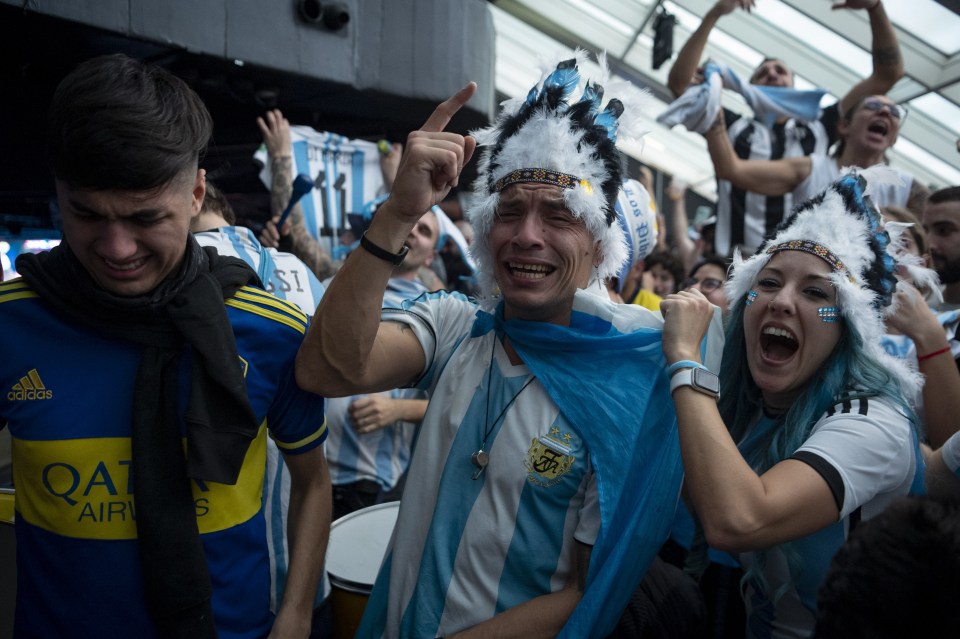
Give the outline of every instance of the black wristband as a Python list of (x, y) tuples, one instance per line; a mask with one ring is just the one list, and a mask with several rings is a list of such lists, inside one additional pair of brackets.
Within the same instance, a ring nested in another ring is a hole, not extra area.
[(408, 246), (404, 244), (399, 252), (395, 254), (388, 251), (369, 240), (364, 232), (360, 239), (360, 246), (364, 248), (367, 252), (376, 257), (397, 266), (401, 264), (405, 258), (409, 250)]

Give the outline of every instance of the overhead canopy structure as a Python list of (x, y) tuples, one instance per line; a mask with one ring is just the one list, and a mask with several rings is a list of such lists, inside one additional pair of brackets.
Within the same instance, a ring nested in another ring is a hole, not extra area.
[[(684, 180), (702, 196), (715, 200), (715, 179), (703, 138), (679, 128), (669, 130), (654, 121), (672, 97), (665, 85), (672, 60), (653, 70), (654, 17), (662, 10), (674, 15), (677, 21), (672, 44), (677, 53), (715, 1), (711, 0), (493, 0), (497, 39), (496, 75), (497, 91), (510, 97), (522, 97), (539, 78), (536, 66), (539, 60), (579, 47), (594, 51), (607, 51), (612, 72), (650, 89), (649, 132), (640, 144), (625, 149), (635, 159)], [(960, 131), (960, 2), (949, 0), (883, 0), (896, 30), (907, 73), (887, 95), (910, 109), (895, 147), (888, 153), (891, 163), (936, 188), (960, 184), (960, 155), (956, 146)], [(827, 91), (823, 104), (831, 104), (871, 71), (871, 34), (866, 10), (832, 10), (830, 0), (758, 0), (752, 13), (738, 10), (722, 18), (710, 36), (705, 55), (725, 62), (743, 76), (748, 76), (766, 55), (785, 60), (794, 69), (797, 88), (821, 87)], [(725, 96), (725, 105), (735, 111), (750, 112), (739, 96)]]

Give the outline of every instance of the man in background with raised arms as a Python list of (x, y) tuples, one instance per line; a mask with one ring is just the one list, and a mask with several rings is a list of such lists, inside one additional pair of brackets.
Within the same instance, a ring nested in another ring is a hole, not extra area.
[[(856, 84), (835, 104), (823, 109), (817, 118), (807, 121), (781, 116), (770, 126), (759, 119), (744, 118), (724, 109), (727, 133), (736, 153), (740, 158), (763, 160), (819, 154), (825, 155), (838, 138), (837, 121), (868, 95), (886, 94), (904, 74), (904, 65), (894, 29), (881, 0), (850, 0), (833, 5), (832, 9), (867, 10), (872, 36), (872, 73)], [(773, 231), (782, 219), (790, 213), (794, 205), (789, 193), (778, 196), (766, 196), (740, 189), (725, 180), (718, 180), (716, 253), (729, 256), (737, 245), (748, 253), (755, 251), (766, 234)], [(710, 10), (682, 48), (669, 72), (668, 85), (675, 96), (680, 96), (694, 80), (710, 35), (721, 18), (740, 8), (749, 12), (755, 4), (755, 0), (719, 0)], [(749, 81), (752, 85), (793, 89), (794, 73), (784, 61), (767, 57), (754, 71)]]

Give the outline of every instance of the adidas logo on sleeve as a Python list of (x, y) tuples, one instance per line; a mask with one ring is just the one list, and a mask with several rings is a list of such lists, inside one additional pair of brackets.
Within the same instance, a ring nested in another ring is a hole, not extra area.
[(53, 398), (53, 391), (46, 388), (39, 375), (36, 369), (32, 369), (25, 376), (20, 378), (19, 382), (15, 383), (7, 394), (7, 400), (12, 401), (46, 400)]

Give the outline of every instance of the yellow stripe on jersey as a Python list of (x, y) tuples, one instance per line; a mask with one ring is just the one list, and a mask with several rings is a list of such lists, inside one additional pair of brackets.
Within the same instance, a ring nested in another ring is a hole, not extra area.
[(274, 441), (279, 449), (286, 450), (295, 449), (306, 445), (314, 441), (325, 433), (327, 428), (327, 422), (325, 418), (324, 421), (320, 429), (313, 434), (296, 442), (291, 443), (287, 443), (279, 441), (274, 438)]
[[(107, 437), (46, 441), (13, 439), (13, 454), (16, 461), (13, 469), (18, 517), (51, 532), (73, 538), (115, 540), (136, 538), (135, 503), (132, 483), (130, 438)], [(222, 530), (247, 522), (260, 511), (266, 452), (265, 422), (248, 448), (236, 486), (191, 479), (197, 522), (201, 534)]]
[(18, 278), (9, 282), (0, 284), (0, 303), (30, 298), (39, 298), (38, 294), (31, 290), (23, 279)]
[(278, 298), (262, 290), (249, 287), (243, 287), (235, 293), (234, 298), (255, 302), (284, 311), (303, 322), (307, 322), (307, 315), (295, 304), (289, 301)]
[(305, 334), (306, 330), (305, 324), (287, 316), (277, 312), (271, 311), (255, 304), (245, 302), (235, 299), (227, 299), (225, 304), (272, 320), (290, 327), (302, 334)]

